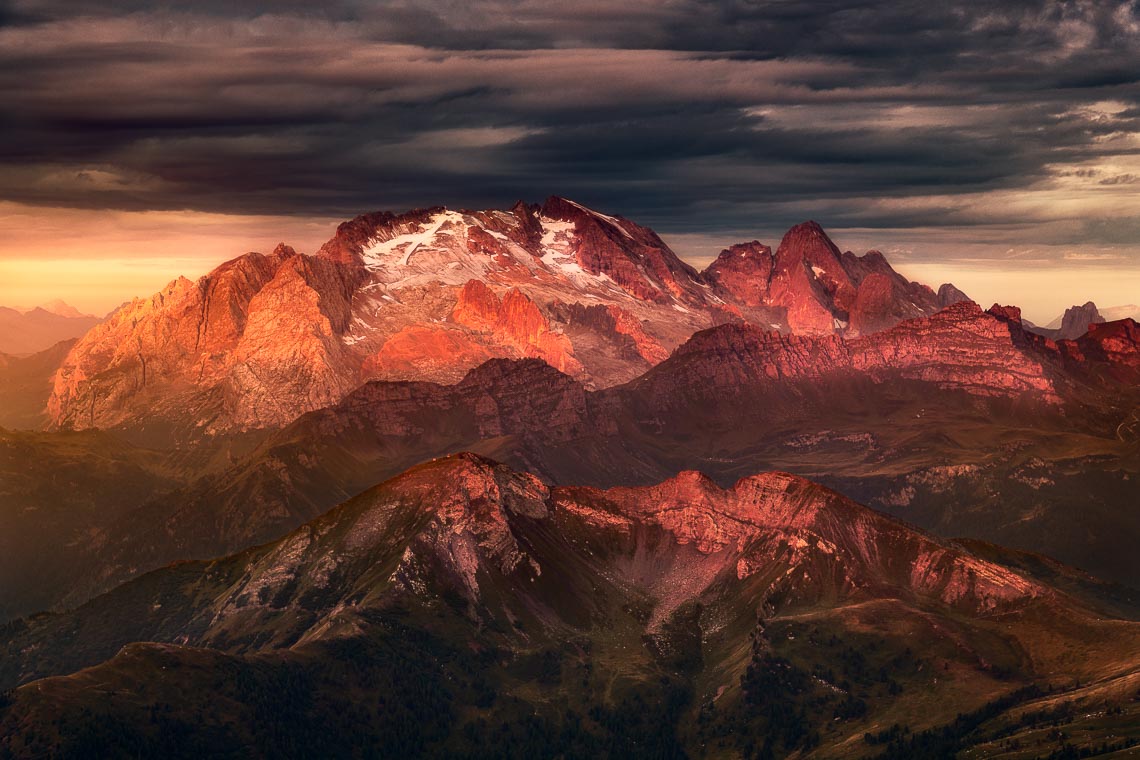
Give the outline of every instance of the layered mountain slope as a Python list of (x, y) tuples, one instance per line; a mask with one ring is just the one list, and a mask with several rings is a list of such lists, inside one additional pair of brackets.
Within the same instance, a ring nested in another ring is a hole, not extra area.
[(53, 385), (53, 376), (75, 343), (74, 339), (61, 342), (40, 352), (25, 356), (13, 356), (0, 353), (0, 428), (41, 430), (48, 423), (47, 404)]
[(594, 392), (539, 359), (487, 361), (454, 386), (374, 380), (333, 406), (310, 413), (266, 439), (252, 453), (173, 492), (152, 498), (111, 527), (99, 547), (78, 547), (87, 570), (54, 593), (71, 605), (138, 572), (180, 558), (212, 556), (275, 538), (374, 483), (422, 460), (460, 450), (475, 450), (536, 473), (549, 482), (603, 485), (650, 483), (682, 469), (700, 468), (725, 483), (757, 469), (785, 469), (826, 482), (861, 500), (949, 536), (969, 536), (1048, 553), (1119, 581), (1140, 586), (1140, 560), (1126, 547), (1140, 538), (1140, 523), (1131, 507), (1140, 461), (1140, 339), (1133, 322), (1105, 325), (1076, 342), (1054, 343), (1025, 332), (1009, 307), (984, 311), (964, 302), (935, 315), (852, 341), (765, 333), (747, 326), (725, 325), (697, 335), (651, 372), (629, 384)]
[(851, 340), (785, 335), (747, 325), (728, 325), (699, 333), (678, 350), (668, 364), (646, 374), (630, 385), (635, 391), (657, 397), (675, 395), (675, 386), (692, 382), (685, 376), (692, 368), (700, 378), (692, 384), (712, 381), (717, 389), (732, 394), (737, 387), (788, 380), (816, 379), (842, 372), (857, 372), (874, 382), (884, 382), (887, 377), (928, 382), (947, 389), (962, 389), (972, 394), (1011, 397), (1027, 393), (1044, 402), (1059, 402), (1047, 355), (1034, 349), (1018, 321), (1007, 319), (999, 308), (985, 313), (973, 302), (960, 302), (928, 318), (908, 320), (887, 331)]
[[(939, 724), (1027, 683), (1061, 681), (1106, 686), (1133, 678), (1140, 663), (1140, 625), (1104, 618), (1058, 590), (867, 510), (815, 484), (781, 473), (750, 476), (725, 491), (695, 472), (643, 489), (554, 488), (471, 454), (424, 464), (350, 501), (277, 542), (209, 563), (185, 563), (152, 573), (63, 616), (40, 616), (4, 629), (0, 685), (23, 683), (0, 707), (1, 746), (13, 753), (148, 748), (163, 740), (163, 723), (208, 726), (214, 748), (271, 747), (284, 736), (311, 742), (309, 727), (325, 714), (304, 664), (320, 665), (322, 698), (339, 682), (364, 730), (320, 741), (406, 741), (401, 732), (377, 731), (392, 716), (387, 701), (437, 712), (420, 737), (419, 753), (456, 752), (480, 743), (496, 752), (523, 751), (522, 737), (491, 733), (488, 727), (530, 716), (528, 733), (543, 754), (655, 747), (704, 755), (711, 741), (739, 753), (750, 735), (769, 736), (772, 749), (787, 752), (823, 746), (834, 756), (873, 727), (907, 721), (915, 730)], [(400, 672), (442, 693), (405, 698), (409, 685), (388, 686)], [(108, 663), (68, 677), (34, 681), (110, 658)], [(193, 700), (186, 710), (163, 708), (180, 691)], [(206, 684), (215, 684), (213, 707), (194, 698)], [(269, 727), (247, 711), (256, 703), (268, 706)], [(343, 674), (371, 673), (347, 690)], [(117, 734), (101, 734), (96, 726), (117, 725)], [(922, 652), (909, 647), (922, 635)]]
[(323, 258), (302, 255), (281, 245), (271, 255), (249, 254), (223, 265), (196, 283), (182, 277), (149, 299), (137, 299), (119, 309), (77, 343), (57, 373), (48, 408), (54, 422), (66, 428), (109, 427), (129, 421), (156, 427), (226, 428), (239, 419), (249, 427), (259, 427), (290, 416), (294, 409), (331, 404), (356, 385), (356, 365), (341, 337), (350, 324), (350, 301), (363, 276), (360, 271)]
[(78, 338), (101, 321), (96, 317), (81, 313), (62, 302), (55, 302), (24, 312), (0, 306), (0, 353), (23, 356), (47, 350), (57, 343)]
[(283, 245), (268, 256), (252, 253), (226, 263), (195, 283), (181, 278), (153, 297), (126, 304), (76, 345), (56, 376), (49, 409), (53, 424), (64, 428), (110, 427), (176, 430), (179, 437), (279, 426), (307, 411), (334, 403), (365, 381), (379, 379), (454, 382), (488, 358), (540, 358), (595, 389), (631, 380), (662, 360), (693, 333), (730, 320), (785, 331), (855, 335), (888, 327), (907, 317), (932, 313), (942, 305), (933, 291), (897, 276), (879, 253), (841, 255), (819, 226), (808, 222), (789, 231), (775, 254), (756, 243), (729, 249), (703, 274), (681, 261), (656, 234), (627, 220), (602, 214), (565, 199), (550, 198), (541, 207), (519, 203), (508, 211), (454, 211), (438, 207), (401, 214), (375, 213), (344, 223), (315, 256), (302, 255)]

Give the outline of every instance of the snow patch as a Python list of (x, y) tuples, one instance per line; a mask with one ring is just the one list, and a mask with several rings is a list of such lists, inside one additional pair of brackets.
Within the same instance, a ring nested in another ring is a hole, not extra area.
[(540, 223), (544, 233), (541, 242), (542, 249), (551, 249), (560, 244), (566, 248), (570, 237), (574, 229), (574, 223), (549, 219), (542, 217)]
[(811, 269), (815, 277), (818, 278), (822, 275), (827, 271), (820, 267), (813, 265)]
[(432, 216), (419, 232), (398, 235), (388, 240), (376, 242), (364, 249), (362, 253), (366, 266), (387, 265), (395, 253), (403, 253), (398, 266), (407, 267), (411, 257), (421, 246), (427, 249), (438, 234), (453, 236), (457, 233), (453, 230), (444, 230), (443, 227), (449, 223), (464, 224), (464, 216), (456, 212), (446, 210)]
[(571, 243), (573, 239), (574, 223), (540, 217), (540, 222), (543, 232), (540, 244), (542, 249), (541, 261), (550, 272), (564, 276), (576, 287), (584, 291), (600, 285), (613, 289), (617, 287), (613, 280), (605, 274), (593, 274), (586, 271), (578, 263)]

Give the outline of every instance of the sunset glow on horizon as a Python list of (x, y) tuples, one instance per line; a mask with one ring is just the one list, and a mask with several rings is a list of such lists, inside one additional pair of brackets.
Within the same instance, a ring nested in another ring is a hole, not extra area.
[[(249, 251), (268, 252), (281, 242), (305, 253), (315, 253), (344, 219), (229, 215), (197, 212), (136, 212), (22, 208), (12, 204), (0, 204), (0, 304), (24, 310), (59, 298), (86, 313), (103, 316), (124, 302), (152, 295), (179, 276), (195, 280), (223, 262)], [(823, 223), (840, 248), (860, 254), (872, 249), (882, 250), (901, 275), (935, 288), (950, 281), (985, 307), (997, 303), (1020, 306), (1027, 318), (1044, 325), (1070, 306), (1092, 300), (1103, 308), (1140, 302), (1140, 267), (1132, 267), (1127, 252), (1114, 247), (1093, 252), (1022, 249), (998, 251), (996, 244), (983, 242), (956, 246), (948, 236), (931, 231), (909, 235), (877, 230), (832, 228)], [(755, 238), (775, 248), (783, 231), (769, 228), (734, 233), (661, 233), (663, 239), (684, 259), (700, 270), (709, 264), (724, 247)]]

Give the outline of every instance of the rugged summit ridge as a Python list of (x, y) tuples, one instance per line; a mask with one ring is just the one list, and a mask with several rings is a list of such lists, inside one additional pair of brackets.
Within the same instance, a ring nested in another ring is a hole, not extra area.
[[(899, 692), (923, 706), (916, 737), (1021, 686), (1080, 679), (1098, 709), (1129, 704), (1135, 688), (1137, 624), (1086, 606), (1086, 597), (1014, 566), (1002, 551), (941, 541), (801, 478), (780, 471), (748, 476), (723, 489), (695, 470), (641, 488), (556, 487), (472, 453), (461, 453), (422, 463), (366, 491), (277, 540), (217, 560), (176, 563), (138, 578), (69, 612), (34, 616), (0, 630), (0, 689), (9, 689), (0, 708), (0, 751), (92, 755), (108, 746), (107, 725), (122, 746), (164, 746), (167, 727), (209, 726), (207, 750), (327, 753), (353, 754), (342, 734), (367, 732), (379, 750), (435, 755), (540, 748), (543, 756), (607, 754), (616, 745), (635, 753), (649, 746), (698, 755), (720, 736), (777, 735), (789, 710), (799, 717), (781, 741), (790, 749), (815, 747), (808, 731), (820, 731), (821, 745), (863, 747), (874, 728), (898, 716)], [(497, 727), (517, 719), (529, 726), (517, 741)], [(730, 755), (750, 752), (744, 740), (725, 747)], [(265, 715), (286, 716), (264, 732)]]
[(729, 390), (740, 385), (822, 377), (856, 370), (869, 380), (881, 382), (889, 378), (922, 381), (983, 396), (1013, 396), (1030, 392), (1043, 401), (1058, 402), (1053, 369), (1047, 366), (1046, 358), (1032, 349), (1019, 320), (1007, 319), (1007, 312), (996, 306), (986, 313), (973, 302), (960, 302), (931, 316), (904, 321), (890, 329), (848, 341), (832, 336), (815, 337), (783, 335), (746, 325), (725, 325), (697, 334), (676, 352), (671, 362), (634, 383), (638, 388), (656, 395), (677, 395), (676, 384), (707, 383)]
[(938, 310), (940, 301), (929, 288), (905, 281), (879, 253), (842, 254), (818, 224), (809, 222), (790, 229), (776, 252), (756, 242), (729, 248), (702, 274), (680, 260), (652, 230), (553, 196), (540, 206), (520, 203), (508, 210), (456, 211), (438, 207), (397, 214), (378, 212), (346, 221), (313, 257), (282, 244), (270, 254), (249, 253), (222, 265), (195, 283), (180, 278), (155, 296), (124, 305), (74, 346), (55, 377), (48, 411), (55, 426), (71, 428), (160, 426), (188, 436), (279, 426), (310, 410), (334, 403), (363, 382), (376, 379), (457, 382), (470, 369), (491, 358), (541, 358), (595, 389), (637, 378), (697, 331), (732, 320), (776, 331), (854, 337)]
[(195, 283), (181, 277), (149, 299), (136, 299), (120, 308), (76, 343), (57, 372), (47, 409), (56, 425), (80, 428), (113, 426), (141, 418), (200, 427), (231, 427), (237, 419), (250, 428), (292, 418), (298, 408), (312, 408), (334, 402), (358, 384), (353, 358), (340, 337), (351, 319), (351, 299), (363, 276), (359, 270), (324, 258), (305, 256), (282, 244), (269, 256), (253, 252), (226, 263)]
[[(752, 309), (765, 310), (773, 326), (786, 325), (792, 333), (816, 335), (840, 334), (852, 337), (882, 330), (905, 319), (932, 314), (940, 308), (969, 299), (953, 285), (944, 284), (937, 295), (929, 287), (910, 282), (893, 270), (881, 252), (872, 250), (859, 257), (849, 251), (842, 253), (818, 223), (809, 221), (789, 229), (775, 252), (756, 241), (730, 247), (720, 254), (702, 275), (727, 302)], [(750, 323), (765, 324), (759, 314), (753, 313)]]

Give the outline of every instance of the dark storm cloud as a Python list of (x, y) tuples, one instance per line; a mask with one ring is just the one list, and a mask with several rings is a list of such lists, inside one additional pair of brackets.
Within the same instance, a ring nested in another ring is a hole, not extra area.
[[(992, 224), (986, 193), (1045, 192), (1077, 181), (1107, 192), (1125, 192), (1139, 173), (1140, 18), (1136, 2), (823, 2), (535, 0), (391, 2), (274, 3), (43, 2), (19, 0), (0, 6), (0, 198), (21, 203), (81, 207), (346, 216), (372, 208), (438, 204), (479, 207), (562, 193), (671, 231), (749, 227), (760, 217), (770, 227), (798, 221), (812, 202), (811, 215), (851, 227)], [(1084, 227), (1094, 236), (1116, 239), (1133, 228), (1109, 207)], [(1007, 209), (1021, 222), (1084, 210)]]

